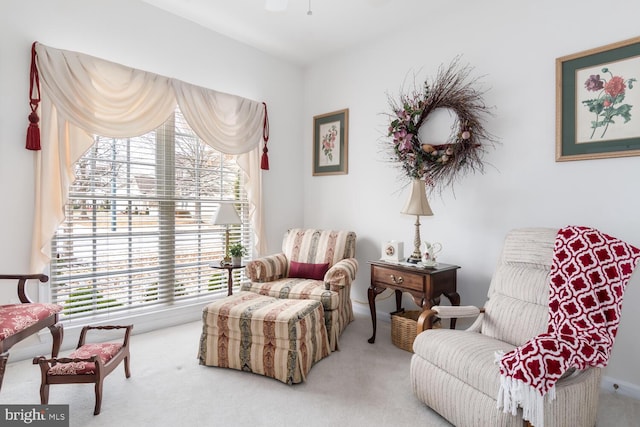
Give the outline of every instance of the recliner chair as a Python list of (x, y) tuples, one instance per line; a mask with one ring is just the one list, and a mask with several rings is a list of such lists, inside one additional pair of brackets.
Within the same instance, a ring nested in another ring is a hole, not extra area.
[[(497, 398), (500, 387), (500, 373), (495, 352), (508, 352), (547, 330), (548, 316), (549, 280), (557, 229), (526, 228), (510, 231), (505, 240), (503, 250), (488, 291), (488, 300), (483, 310), (476, 310), (477, 320), (466, 330), (428, 329), (433, 317), (459, 317), (455, 307), (436, 307), (424, 312), (419, 320), (418, 333), (413, 345), (414, 353), (411, 360), (410, 375), (413, 390), (416, 397), (458, 427), (473, 426), (523, 426), (522, 409), (514, 416), (497, 408)], [(569, 371), (555, 385), (556, 400), (546, 401), (544, 408), (544, 426), (591, 426), (595, 424), (601, 374), (601, 368), (589, 368), (584, 370)], [(469, 307), (461, 307), (459, 312), (472, 311)]]

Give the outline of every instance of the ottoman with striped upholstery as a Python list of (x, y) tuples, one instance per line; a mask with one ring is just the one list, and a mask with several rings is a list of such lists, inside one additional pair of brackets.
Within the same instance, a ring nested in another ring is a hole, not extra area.
[(286, 299), (280, 299), (257, 294), (252, 292), (240, 292), (209, 304), (203, 310), (203, 328), (200, 341), (199, 360), (201, 365), (223, 367), (246, 371), (274, 378), (288, 384), (303, 382), (312, 366), (321, 359), (329, 355), (329, 343), (324, 318), (323, 306), (319, 301)]

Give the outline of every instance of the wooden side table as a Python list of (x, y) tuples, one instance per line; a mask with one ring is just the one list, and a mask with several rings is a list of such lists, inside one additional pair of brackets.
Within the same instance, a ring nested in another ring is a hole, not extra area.
[(232, 295), (233, 279), (233, 270), (243, 268), (246, 266), (244, 265), (239, 265), (225, 264), (223, 265), (212, 263), (210, 265), (211, 268), (223, 270), (227, 270), (228, 278), (228, 296)]
[[(440, 263), (435, 268), (421, 268), (413, 265), (397, 264), (381, 261), (372, 261), (371, 266), (371, 283), (368, 292), (368, 296), (373, 328), (373, 336), (368, 340), (369, 344), (375, 342), (377, 323), (375, 301), (376, 296), (387, 289), (395, 289), (396, 307), (397, 311), (401, 311), (402, 293), (407, 292), (411, 294), (416, 304), (424, 310), (428, 310), (434, 305), (439, 305), (441, 295), (445, 295), (453, 306), (460, 306), (460, 297), (457, 291), (457, 270), (460, 266)], [(455, 329), (456, 319), (451, 319), (450, 329)]]

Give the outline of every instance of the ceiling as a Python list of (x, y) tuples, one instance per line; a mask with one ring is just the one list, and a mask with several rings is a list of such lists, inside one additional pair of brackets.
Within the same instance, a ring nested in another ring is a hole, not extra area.
[[(274, 12), (265, 10), (265, 0), (142, 0), (145, 2), (275, 56), (300, 65), (306, 65), (330, 55), (397, 31), (401, 31), (409, 25), (418, 25), (426, 19), (416, 19), (416, 15), (425, 18), (434, 13), (434, 4), (444, 1), (406, 0), (309, 0), (289, 0), (286, 11)], [(308, 16), (309, 4), (312, 14)]]

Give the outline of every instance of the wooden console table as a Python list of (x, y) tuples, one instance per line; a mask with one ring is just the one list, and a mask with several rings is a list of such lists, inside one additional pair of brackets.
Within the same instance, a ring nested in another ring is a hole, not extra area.
[[(457, 271), (460, 267), (455, 265), (439, 263), (435, 268), (423, 268), (411, 265), (397, 264), (381, 261), (372, 261), (371, 266), (371, 283), (368, 292), (368, 296), (373, 328), (373, 336), (368, 340), (369, 344), (375, 342), (377, 323), (375, 301), (376, 296), (387, 289), (395, 289), (396, 307), (397, 311), (401, 311), (402, 293), (407, 292), (411, 294), (416, 304), (424, 310), (429, 309), (433, 306), (439, 304), (441, 295), (445, 295), (453, 306), (460, 306), (460, 297), (457, 291)], [(450, 329), (455, 329), (456, 319), (451, 319)]]

